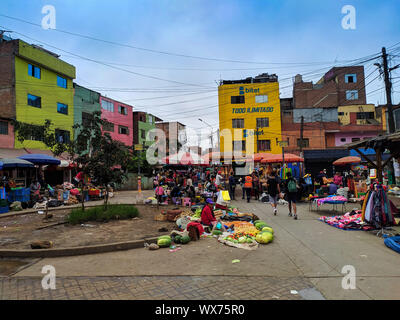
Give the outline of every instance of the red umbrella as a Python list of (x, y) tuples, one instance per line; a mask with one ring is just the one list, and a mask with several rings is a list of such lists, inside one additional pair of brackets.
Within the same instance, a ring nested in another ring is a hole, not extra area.
[(342, 166), (344, 165), (356, 163), (360, 163), (361, 162), (361, 158), (360, 157), (352, 156), (349, 156), (345, 157), (338, 159), (335, 161), (333, 163), (334, 166)]
[[(260, 161), (264, 164), (267, 163), (276, 163), (283, 162), (283, 159), (282, 154), (269, 154), (269, 156)], [(284, 159), (285, 163), (294, 162), (304, 162), (304, 159), (296, 155), (288, 153), (285, 153), (284, 155)]]

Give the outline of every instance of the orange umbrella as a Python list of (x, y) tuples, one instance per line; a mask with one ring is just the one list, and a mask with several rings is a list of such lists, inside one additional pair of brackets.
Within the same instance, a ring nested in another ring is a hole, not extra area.
[(361, 162), (361, 158), (360, 157), (352, 156), (349, 156), (345, 157), (338, 159), (335, 161), (333, 163), (334, 166), (340, 166), (348, 164), (356, 163), (360, 163)]

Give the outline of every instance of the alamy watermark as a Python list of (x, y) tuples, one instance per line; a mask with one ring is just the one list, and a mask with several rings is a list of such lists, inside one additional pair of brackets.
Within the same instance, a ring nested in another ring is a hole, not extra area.
[(347, 274), (343, 277), (341, 285), (343, 289), (346, 290), (352, 290), (356, 289), (356, 271), (354, 266), (350, 265), (344, 265), (341, 271), (342, 274)]
[(347, 30), (352, 29), (350, 30), (355, 30), (356, 28), (356, 10), (354, 6), (350, 5), (345, 5), (344, 7), (343, 5), (341, 12), (346, 15), (342, 18), (341, 24), (343, 29)]
[(41, 24), (43, 29), (47, 30), (50, 29), (56, 29), (56, 10), (54, 6), (52, 5), (46, 5), (42, 7), (42, 9), (41, 13), (46, 15), (42, 18)]
[(50, 290), (48, 289), (55, 290), (56, 288), (56, 271), (54, 266), (50, 265), (46, 265), (44, 266), (43, 267), (41, 273), (46, 275), (42, 278), (41, 284), (43, 289), (46, 290)]

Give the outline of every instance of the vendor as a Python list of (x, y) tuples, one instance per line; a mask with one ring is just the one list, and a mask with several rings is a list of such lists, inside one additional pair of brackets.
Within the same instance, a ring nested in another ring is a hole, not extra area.
[(201, 213), (201, 223), (206, 226), (208, 226), (212, 228), (217, 222), (217, 221), (213, 214), (213, 209), (214, 203), (211, 198), (207, 198), (206, 200), (206, 204), (203, 209)]
[(41, 187), (40, 183), (36, 180), (33, 180), (30, 186), (30, 191), (33, 197), (34, 196), (38, 196), (40, 199), (40, 191)]
[(338, 172), (336, 172), (334, 177), (333, 178), (333, 183), (336, 184), (336, 185), (338, 188), (343, 185), (343, 179), (340, 173)]
[(83, 172), (81, 171), (74, 177), (73, 182), (73, 184), (76, 186), (80, 185), (79, 184), (83, 179)]

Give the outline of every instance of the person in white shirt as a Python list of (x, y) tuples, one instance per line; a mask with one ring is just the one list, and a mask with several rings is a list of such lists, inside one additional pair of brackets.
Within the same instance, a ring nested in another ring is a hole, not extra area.
[(218, 187), (222, 187), (221, 186), (223, 179), (222, 174), (221, 176), (221, 171), (218, 171), (217, 175), (216, 176), (216, 184)]

